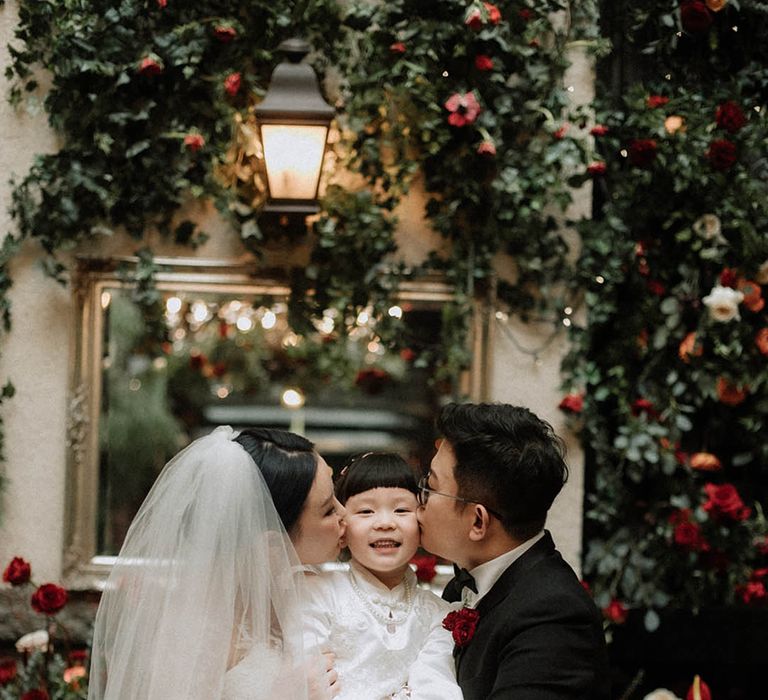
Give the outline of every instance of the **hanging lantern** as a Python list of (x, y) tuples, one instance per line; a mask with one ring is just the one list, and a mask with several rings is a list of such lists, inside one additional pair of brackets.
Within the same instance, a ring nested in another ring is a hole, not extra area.
[(307, 41), (295, 38), (283, 41), (277, 49), (288, 57), (275, 68), (265, 98), (256, 108), (255, 114), (259, 127), (263, 150), (269, 199), (263, 211), (287, 214), (310, 214), (319, 211), (317, 202), (320, 176), (330, 123), (335, 113), (334, 109), (326, 103), (321, 93), (314, 70), (301, 60), (311, 51)]

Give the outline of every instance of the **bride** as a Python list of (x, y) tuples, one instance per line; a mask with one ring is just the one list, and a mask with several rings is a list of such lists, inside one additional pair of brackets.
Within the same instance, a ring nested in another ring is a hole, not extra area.
[(302, 648), (300, 615), (304, 602), (300, 565), (324, 562), (337, 556), (342, 533), (341, 508), (334, 496), (330, 469), (308, 440), (287, 432), (251, 428), (238, 435), (229, 427), (221, 427), (185, 448), (167, 464), (135, 517), (104, 590), (95, 623), (88, 700), (306, 700), (334, 697), (337, 691), (335, 672), (322, 657), (306, 657)]

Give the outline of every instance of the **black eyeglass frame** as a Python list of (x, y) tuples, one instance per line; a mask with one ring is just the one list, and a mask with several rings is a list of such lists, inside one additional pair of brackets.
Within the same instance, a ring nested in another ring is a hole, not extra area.
[(426, 506), (430, 494), (440, 495), (461, 502), (469, 504), (475, 504), (482, 505), (493, 516), (500, 520), (506, 519), (501, 514), (482, 503), (461, 497), (434, 490), (427, 486), (429, 477), (431, 474), (431, 471), (425, 474), (419, 481), (417, 485), (418, 490), (417, 495), (417, 500), (420, 506)]

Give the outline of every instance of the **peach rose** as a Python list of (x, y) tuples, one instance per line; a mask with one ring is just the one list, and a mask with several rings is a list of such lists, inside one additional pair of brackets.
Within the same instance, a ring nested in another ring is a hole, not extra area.
[(757, 333), (755, 338), (755, 342), (758, 348), (763, 355), (768, 355), (768, 327), (764, 327)]
[(765, 304), (764, 300), (762, 299), (760, 286), (755, 282), (741, 278), (738, 282), (737, 288), (744, 296), (742, 303), (749, 310), (756, 313), (760, 311), (764, 308)]
[(706, 452), (696, 452), (691, 455), (689, 463), (692, 469), (695, 469), (701, 471), (719, 471), (722, 467), (722, 463), (716, 455)]
[(678, 353), (680, 359), (687, 363), (689, 362), (691, 357), (700, 357), (703, 353), (703, 347), (697, 340), (697, 336), (696, 332), (690, 332), (685, 337), (679, 346)]
[(686, 131), (685, 120), (681, 115), (671, 115), (664, 121), (664, 127), (668, 134), (673, 135), (679, 131), (683, 134)]
[(721, 402), (730, 406), (736, 406), (744, 401), (748, 394), (747, 386), (738, 386), (722, 376), (718, 378), (716, 388), (718, 397)]

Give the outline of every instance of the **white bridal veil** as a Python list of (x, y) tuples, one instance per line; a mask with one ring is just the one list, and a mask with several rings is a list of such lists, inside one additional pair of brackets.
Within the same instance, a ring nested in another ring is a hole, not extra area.
[[(307, 687), (301, 664), (299, 577), (291, 571), (299, 563), (260, 472), (246, 452), (236, 441), (233, 429), (221, 427), (192, 443), (166, 465), (133, 521), (105, 588), (96, 618), (93, 643), (89, 700), (217, 700), (223, 696), (226, 672), (244, 659), (259, 673), (257, 699), (278, 697), (282, 700), (307, 700)], [(262, 654), (264, 669), (257, 662)]]

